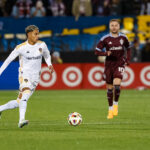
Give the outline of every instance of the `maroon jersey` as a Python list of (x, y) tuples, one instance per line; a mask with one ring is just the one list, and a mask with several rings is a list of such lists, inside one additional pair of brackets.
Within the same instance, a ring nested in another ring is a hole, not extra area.
[[(130, 47), (129, 42), (127, 38), (124, 34), (120, 33), (119, 33), (118, 37), (114, 37), (110, 34), (108, 34), (102, 37), (99, 42), (95, 50), (95, 54), (101, 56), (106, 56), (105, 67), (103, 78), (105, 79), (108, 84), (113, 84), (113, 80), (114, 78), (118, 78), (122, 79), (124, 71), (125, 63), (129, 64), (130, 56)], [(111, 51), (111, 53), (109, 57), (107, 54), (108, 50), (109, 51)], [(105, 51), (102, 50), (105, 48)]]
[[(110, 62), (114, 64), (118, 63), (118, 65), (121, 63), (125, 63), (126, 61), (129, 62), (130, 57), (130, 53), (129, 42), (126, 36), (127, 35), (125, 35), (121, 33), (119, 33), (118, 37), (113, 37), (110, 32), (110, 34), (108, 34), (102, 37), (99, 42), (96, 48), (95, 53), (97, 55), (102, 56), (106, 56), (106, 60), (105, 65), (110, 64)], [(107, 56), (107, 51), (111, 51), (111, 55), (109, 56)], [(105, 52), (101, 51), (105, 48)], [(126, 52), (127, 50), (127, 54), (126, 56)]]

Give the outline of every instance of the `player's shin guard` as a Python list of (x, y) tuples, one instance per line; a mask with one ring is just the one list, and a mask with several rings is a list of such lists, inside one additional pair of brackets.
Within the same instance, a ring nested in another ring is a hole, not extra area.
[(20, 121), (25, 120), (25, 115), (27, 107), (27, 102), (31, 95), (31, 92), (29, 91), (27, 92), (23, 92), (23, 94), (19, 104), (19, 111), (20, 117), (19, 122), (22, 122)]
[(120, 85), (116, 85), (114, 86), (115, 88), (114, 95), (115, 93), (114, 102), (114, 103), (118, 104), (120, 93)]
[(113, 89), (108, 89), (107, 91), (107, 95), (109, 107), (112, 107), (113, 105)]
[(113, 89), (108, 89), (107, 92), (107, 96), (109, 105), (109, 109), (107, 119), (113, 119)]
[(19, 104), (18, 104), (17, 100), (13, 100), (9, 101), (9, 102), (5, 104), (0, 106), (0, 112), (10, 109), (13, 109), (19, 107)]
[(114, 90), (115, 96), (113, 104), (113, 115), (116, 116), (118, 115), (118, 102), (120, 94), (120, 85), (115, 85), (115, 92)]

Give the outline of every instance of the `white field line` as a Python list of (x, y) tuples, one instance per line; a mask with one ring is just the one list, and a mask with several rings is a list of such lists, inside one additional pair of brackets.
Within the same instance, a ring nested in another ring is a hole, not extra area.
[[(88, 98), (89, 97), (94, 97), (98, 98), (96, 97), (101, 98), (101, 97), (105, 98), (106, 97), (106, 93), (105, 95), (82, 95), (84, 94), (80, 95), (70, 95), (66, 94), (68, 95), (56, 95), (58, 96), (54, 95), (48, 95), (48, 97), (52, 98), (50, 97), (54, 98), (53, 97), (57, 98), (55, 97), (65, 98), (76, 97), (80, 97), (80, 98), (84, 97)], [(138, 96), (140, 95), (133, 95), (127, 94), (125, 95), (119, 95), (122, 97), (150, 97), (150, 94), (145, 94)], [(38, 96), (40, 95), (37, 96), (35, 95), (32, 97), (36, 98), (40, 98), (41, 97), (42, 98), (44, 96)]]
[[(56, 100), (56, 96), (57, 98), (58, 99), (64, 99), (68, 98), (69, 99), (75, 98), (84, 99), (84, 97), (87, 101), (87, 99), (96, 98), (100, 99), (101, 98), (105, 99), (107, 98), (106, 95), (84, 95), (86, 96), (82, 95), (83, 96), (79, 95), (81, 96), (75, 95), (64, 95), (66, 96), (58, 95), (60, 96), (56, 95), (58, 96), (51, 95), (48, 95), (47, 99), (52, 100)], [(137, 95), (121, 95), (120, 98), (150, 98), (150, 94), (145, 94), (147, 95), (139, 95), (141, 96)], [(41, 99), (45, 98), (43, 96), (39, 96), (38, 94), (38, 96), (34, 95), (30, 98), (33, 99), (33, 98), (36, 99)], [(0, 96), (0, 100), (10, 100), (8, 96)], [(14, 98), (14, 101), (16, 97), (17, 98), (17, 96), (13, 98), (10, 99), (13, 100)]]
[[(136, 122), (102, 122), (88, 123), (83, 123), (85, 122), (81, 123), (81, 125), (138, 125), (136, 124), (143, 125), (150, 125), (150, 123), (146, 123)], [(43, 126), (67, 126), (70, 124), (66, 123), (45, 123), (33, 122), (29, 122), (29, 126), (30, 124), (33, 125), (37, 125), (40, 126), (38, 125)], [(14, 123), (4, 123), (3, 121), (2, 125), (8, 126), (13, 125), (17, 125), (17, 123), (12, 122)], [(1, 126), (1, 122), (0, 124)]]

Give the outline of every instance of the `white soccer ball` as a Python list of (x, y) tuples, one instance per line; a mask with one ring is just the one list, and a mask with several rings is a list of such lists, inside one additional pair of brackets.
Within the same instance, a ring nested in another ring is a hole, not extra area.
[(69, 113), (68, 119), (68, 123), (73, 126), (77, 126), (77, 125), (81, 124), (82, 120), (82, 118), (81, 114), (77, 113), (79, 112), (74, 112), (70, 114)]

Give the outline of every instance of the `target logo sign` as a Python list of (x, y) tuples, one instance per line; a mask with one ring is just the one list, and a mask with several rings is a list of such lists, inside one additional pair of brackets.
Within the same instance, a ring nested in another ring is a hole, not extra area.
[(91, 69), (90, 70), (88, 74), (88, 81), (94, 86), (99, 87), (105, 85), (105, 82), (103, 80), (103, 76), (104, 68), (99, 66), (95, 67), (94, 67)]
[(141, 72), (140, 75), (140, 76), (142, 83), (148, 86), (150, 86), (150, 66), (146, 66), (148, 67), (144, 67)]
[(132, 69), (130, 67), (126, 67), (125, 70), (123, 77), (123, 81), (122, 81), (121, 85), (125, 87), (131, 85), (133, 83), (135, 76), (134, 78), (134, 73)]
[(67, 86), (72, 87), (78, 86), (81, 82), (82, 80), (82, 73), (80, 69), (76, 67), (71, 67), (73, 66), (66, 68), (63, 73), (62, 75), (63, 81)]
[(39, 84), (43, 87), (52, 87), (50, 86), (54, 85), (55, 81), (56, 83), (57, 76), (55, 72), (54, 72), (51, 74), (48, 67), (43, 67), (41, 70), (41, 75)]

